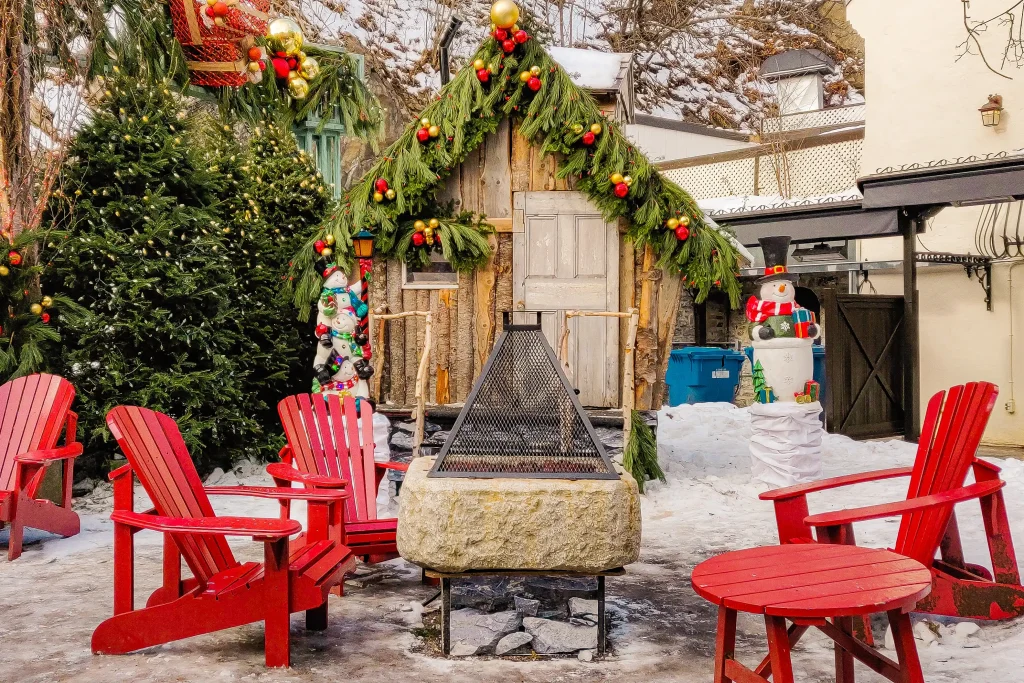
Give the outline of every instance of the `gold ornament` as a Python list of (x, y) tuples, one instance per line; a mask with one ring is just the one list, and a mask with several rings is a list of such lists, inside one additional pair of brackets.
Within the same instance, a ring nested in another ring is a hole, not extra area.
[(624, 182), (624, 178), (622, 174), (618, 173), (612, 173), (610, 176), (610, 183), (617, 185)]
[(439, 126), (435, 125), (431, 125), (428, 129), (428, 133), (431, 138), (435, 138), (439, 136), (440, 132)]
[(670, 217), (666, 222), (666, 227), (671, 230), (675, 230), (679, 225), (679, 220), (674, 217)]
[(486, 64), (484, 60), (480, 58), (476, 58), (473, 63), (473, 69), (477, 71), (486, 67)]
[(541, 72), (541, 68), (537, 65), (532, 65), (529, 70), (531, 75), (535, 76), (539, 76)]
[(249, 62), (248, 67), (248, 71), (252, 73), (260, 72), (259, 63), (254, 61), (253, 62)]
[(689, 226), (691, 222), (690, 216), (683, 214), (685, 215), (680, 216), (679, 220), (679, 224), (683, 226)]
[(309, 85), (308, 81), (300, 76), (297, 76), (289, 79), (288, 84), (289, 93), (295, 100), (302, 100), (309, 94)]
[(574, 133), (578, 135), (582, 133), (584, 129), (583, 125), (578, 123), (573, 125), (572, 129)]
[(631, 176), (627, 175), (625, 175), (622, 182), (624, 182), (627, 186), (631, 186), (633, 182), (633, 180)]
[(436, 230), (440, 225), (440, 224), (439, 220), (435, 218), (431, 218), (428, 223), (429, 227)]
[(431, 125), (430, 120), (428, 117), (424, 117), (420, 119), (421, 128), (422, 127), (428, 127)]
[(300, 26), (293, 19), (286, 17), (280, 17), (270, 22), (267, 35), (272, 49), (276, 52), (284, 52), (292, 57), (300, 52), (304, 39)]
[(526, 83), (531, 77), (531, 75), (529, 71), (524, 71), (520, 73), (519, 78), (521, 82)]
[(600, 123), (595, 123), (591, 125), (590, 130), (594, 135), (599, 135), (603, 131), (602, 127)]
[(321, 253), (321, 254), (324, 258), (328, 258), (329, 257), (333, 254), (333, 250), (329, 247), (324, 247)]
[(497, 28), (508, 29), (514, 26), (517, 22), (520, 15), (520, 11), (517, 5), (511, 0), (498, 0), (491, 6), (490, 13), (491, 21), (495, 24)]
[(378, 192), (374, 192), (372, 197), (375, 202), (379, 203), (383, 201), (384, 197), (383, 193)]
[(427, 227), (424, 232), (424, 237), (427, 244), (432, 245), (434, 241), (434, 231), (432, 227)]
[(43, 311), (43, 307), (39, 303), (35, 303), (30, 306), (30, 311), (35, 315), (40, 315)]
[(417, 232), (424, 232), (427, 226), (425, 222), (421, 220), (414, 221), (414, 230)]
[(329, 246), (333, 246), (334, 245), (336, 240), (333, 234), (327, 234), (324, 239), (325, 244)]
[(307, 56), (300, 61), (298, 71), (299, 75), (308, 81), (314, 80), (320, 74), (320, 66), (316, 58)]
[(396, 191), (392, 188), (388, 188), (385, 193), (385, 197), (389, 200), (394, 200), (396, 196)]
[(9, 275), (10, 271), (8, 267), (4, 265), (0, 265), (0, 276), (1, 276), (5, 277)]

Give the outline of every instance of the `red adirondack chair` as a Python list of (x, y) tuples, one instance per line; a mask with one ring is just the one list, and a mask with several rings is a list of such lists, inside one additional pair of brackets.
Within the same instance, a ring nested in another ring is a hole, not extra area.
[[(914, 466), (845, 476), (766, 492), (759, 497), (774, 502), (781, 543), (813, 542), (812, 529), (817, 531), (817, 542), (854, 544), (853, 522), (889, 517), (902, 517), (894, 551), (929, 566), (934, 579), (931, 594), (920, 602), (914, 611), (984, 620), (1011, 618), (1024, 614), (1024, 595), (1007, 519), (998, 467), (974, 457), (998, 393), (997, 386), (982, 382), (953, 387), (948, 392), (939, 392), (929, 401)], [(859, 483), (882, 480), (909, 475), (911, 481), (905, 501), (808, 516), (807, 494)], [(974, 498), (980, 501), (993, 570), (965, 562), (954, 505)], [(976, 483), (964, 486), (968, 470), (973, 470)]]
[[(68, 537), (80, 532), (79, 516), (71, 510), (74, 459), (82, 453), (82, 445), (76, 441), (77, 415), (70, 410), (76, 391), (67, 380), (51, 374), (36, 374), (12, 380), (0, 387), (0, 404), (2, 411), (0, 422), (0, 530), (6, 524), (10, 526), (8, 561), (16, 559), (22, 552), (23, 531), (26, 526)], [(62, 494), (59, 506), (46, 499), (37, 499), (36, 495), (49, 466), (56, 463), (62, 464)], [(66, 444), (60, 447), (56, 445), (63, 430)]]
[[(375, 562), (397, 557), (396, 541), (397, 519), (377, 519), (376, 499), (379, 485), (387, 470), (406, 471), (409, 465), (398, 463), (379, 463), (374, 461), (374, 447), (371, 405), (364, 401), (357, 417), (355, 400), (349, 396), (342, 401), (337, 395), (314, 395), (302, 394), (285, 398), (278, 404), (278, 410), (288, 442), (281, 452), (282, 462), (269, 465), (267, 471), (279, 486), (301, 484), (314, 489), (329, 489), (342, 486), (351, 481), (351, 497), (347, 499), (344, 526), (344, 541), (356, 555)], [(363, 443), (360, 447), (360, 429)]]
[[(305, 610), (307, 629), (324, 630), (327, 626), (327, 595), (356, 564), (352, 551), (337, 540), (335, 532), (343, 514), (342, 501), (348, 494), (340, 489), (315, 491), (248, 486), (203, 487), (175, 422), (168, 416), (143, 408), (120, 406), (107, 415), (107, 424), (129, 462), (110, 474), (114, 489), (114, 616), (99, 625), (91, 638), (94, 654), (119, 654), (261, 620), (265, 621), (265, 654), (267, 666), (289, 666), (289, 614)], [(215, 516), (208, 494), (248, 496), (275, 499), (284, 505), (295, 498), (309, 501), (309, 518), (306, 532), (289, 543), (289, 538), (302, 530), (296, 520)], [(142, 528), (164, 533), (163, 585), (151, 595), (144, 609), (134, 609), (134, 572), (133, 535)], [(265, 544), (264, 563), (236, 561), (226, 541), (226, 536), (248, 536)], [(155, 506), (143, 514), (133, 511), (133, 481), (137, 477)], [(191, 578), (181, 579), (182, 557), (191, 572)]]

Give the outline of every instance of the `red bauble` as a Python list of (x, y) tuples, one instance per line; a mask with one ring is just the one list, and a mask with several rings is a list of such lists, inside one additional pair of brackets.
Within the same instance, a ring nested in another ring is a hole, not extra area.
[(256, 61), (261, 59), (263, 55), (261, 48), (254, 46), (249, 48), (248, 53), (247, 52), (250, 61)]
[(542, 87), (542, 83), (540, 79), (534, 76), (527, 81), (527, 85), (529, 89), (536, 92)]
[(228, 9), (228, 5), (222, 0), (218, 0), (212, 7), (213, 12), (215, 16), (220, 17), (226, 16)]
[(287, 58), (288, 56), (287, 52), (281, 51), (276, 51), (275, 56), (283, 58)]
[(214, 10), (212, 6), (209, 6), (205, 8), (205, 12), (208, 17), (213, 18), (215, 17)]
[(488, 82), (490, 75), (489, 69), (483, 68), (478, 70), (477, 70), (476, 74), (479, 80), (484, 83)]
[(582, 136), (582, 140), (583, 144), (588, 146), (593, 144), (595, 140), (595, 136), (592, 132), (588, 131)]
[(50, 321), (50, 315), (45, 312), (41, 314), (41, 319), (44, 324), (48, 324)]
[(374, 182), (374, 187), (377, 192), (384, 193), (389, 189), (389, 186), (387, 180), (383, 178), (379, 178)]
[(502, 43), (502, 48), (505, 53), (510, 53), (514, 50), (516, 45), (513, 40), (506, 39)]
[(276, 78), (281, 79), (286, 79), (290, 71), (290, 68), (286, 59), (279, 57), (275, 57), (272, 61), (273, 66)]
[(324, 249), (326, 247), (326, 243), (322, 240), (317, 240), (314, 244), (314, 248), (317, 253), (321, 253)]
[(295, 57), (288, 57), (287, 60), (290, 70), (296, 70), (298, 67), (298, 59)]
[(318, 338), (328, 333), (330, 329), (326, 324), (321, 323), (317, 325), (315, 331)]
[(683, 225), (679, 225), (675, 230), (675, 235), (681, 242), (687, 239), (689, 235), (689, 228)]
[(14, 250), (10, 250), (8, 255), (9, 261), (11, 265), (16, 266), (20, 265), (22, 261), (22, 255), (18, 252)]
[(614, 188), (614, 193), (617, 197), (622, 198), (627, 197), (629, 190), (629, 186), (624, 183), (618, 183)]
[(261, 60), (257, 62), (259, 66), (260, 71), (265, 71), (267, 67), (267, 64), (265, 60)]
[(530, 38), (526, 31), (522, 30), (518, 30), (513, 35), (513, 39), (516, 43), (521, 44), (525, 43)]
[(418, 247), (423, 245), (425, 241), (425, 238), (423, 234), (418, 232), (412, 234), (411, 240), (413, 245)]
[(419, 142), (423, 143), (429, 141), (429, 128), (424, 127), (417, 130), (416, 136)]
[(500, 42), (504, 41), (508, 39), (508, 33), (506, 29), (499, 29), (501, 28), (495, 30), (494, 35), (495, 40)]

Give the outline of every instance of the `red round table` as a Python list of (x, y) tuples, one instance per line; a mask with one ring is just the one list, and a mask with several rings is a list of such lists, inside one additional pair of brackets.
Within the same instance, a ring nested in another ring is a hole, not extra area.
[[(692, 573), (691, 583), (697, 594), (719, 606), (714, 683), (744, 683), (771, 678), (776, 683), (794, 683), (790, 650), (811, 625), (817, 628), (836, 643), (836, 683), (854, 683), (854, 657), (895, 683), (924, 683), (908, 613), (931, 590), (931, 572), (921, 563), (889, 551), (846, 545), (808, 543), (764, 547), (725, 553), (699, 564)], [(764, 615), (770, 653), (753, 672), (734, 659), (737, 611)], [(880, 612), (887, 612), (893, 632), (899, 663), (893, 662), (853, 635), (853, 618)]]

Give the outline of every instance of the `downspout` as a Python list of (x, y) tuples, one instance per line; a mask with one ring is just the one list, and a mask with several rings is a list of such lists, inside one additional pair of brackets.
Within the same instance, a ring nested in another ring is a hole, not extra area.
[(450, 80), (451, 76), (450, 72), (449, 59), (450, 47), (463, 21), (457, 14), (453, 14), (440, 38), (439, 51), (439, 70), (441, 85), (443, 88)]
[(1018, 266), (1024, 264), (1024, 261), (1016, 261), (1010, 267), (1008, 271), (1008, 297), (1009, 321), (1009, 397), (1004, 407), (1009, 414), (1014, 414), (1016, 410), (1014, 387), (1014, 341), (1013, 294), (1013, 270)]

